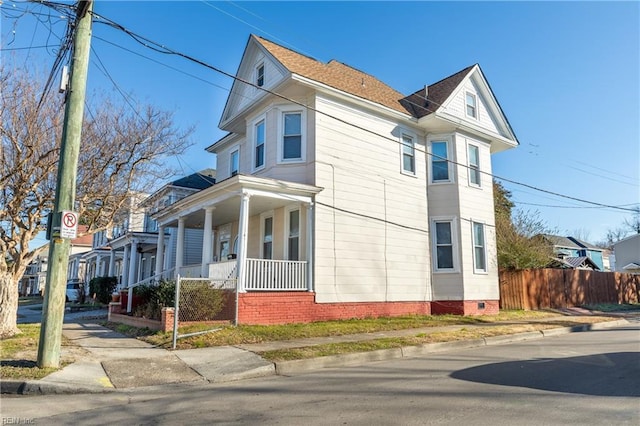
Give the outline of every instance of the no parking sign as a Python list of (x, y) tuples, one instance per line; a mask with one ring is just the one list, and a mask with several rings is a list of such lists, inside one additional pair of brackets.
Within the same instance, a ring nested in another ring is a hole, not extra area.
[(60, 233), (60, 237), (73, 239), (77, 237), (78, 218), (78, 214), (76, 212), (68, 211), (62, 211)]

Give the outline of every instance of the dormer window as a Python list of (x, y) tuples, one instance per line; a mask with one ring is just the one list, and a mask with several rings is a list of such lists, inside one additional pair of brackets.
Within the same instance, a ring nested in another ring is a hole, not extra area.
[(264, 74), (265, 70), (264, 68), (264, 64), (260, 64), (256, 69), (256, 85), (261, 88), (264, 84)]
[(468, 92), (466, 92), (466, 112), (467, 116), (474, 118), (477, 118), (477, 99), (475, 94)]

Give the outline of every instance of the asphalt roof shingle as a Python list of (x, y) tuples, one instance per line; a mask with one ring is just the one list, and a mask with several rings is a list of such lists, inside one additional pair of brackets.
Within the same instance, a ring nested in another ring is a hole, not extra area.
[(474, 66), (468, 67), (428, 87), (428, 99), (425, 104), (424, 88), (406, 96), (374, 77), (368, 74), (335, 60), (325, 63), (299, 53), (258, 36), (253, 35), (256, 41), (260, 44), (291, 72), (361, 98), (384, 106), (399, 112), (412, 115), (417, 118), (425, 116), (433, 112), (443, 103)]

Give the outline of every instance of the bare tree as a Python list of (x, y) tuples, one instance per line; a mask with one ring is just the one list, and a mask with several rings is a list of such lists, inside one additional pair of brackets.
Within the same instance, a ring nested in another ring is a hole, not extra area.
[(494, 203), (495, 209), (498, 265), (500, 269), (515, 269), (540, 268), (548, 265), (553, 255), (552, 246), (536, 236), (547, 233), (553, 233), (542, 220), (538, 219), (538, 213), (529, 211), (513, 210), (515, 204), (510, 200), (511, 194), (502, 185), (494, 181)]
[[(19, 333), (17, 325), (18, 282), (28, 265), (44, 248), (29, 250), (29, 244), (46, 226), (45, 219), (53, 204), (64, 108), (62, 96), (47, 94), (41, 103), (43, 79), (27, 70), (0, 68), (1, 117), (0, 178), (0, 338)], [(193, 129), (181, 131), (174, 126), (172, 113), (159, 110), (150, 105), (135, 111), (128, 105), (118, 104), (108, 99), (98, 99), (85, 115), (79, 162), (76, 201), (76, 210), (90, 233), (107, 228), (121, 208), (131, 192), (147, 192), (174, 174), (167, 166), (166, 157), (181, 155), (190, 144), (189, 137)]]

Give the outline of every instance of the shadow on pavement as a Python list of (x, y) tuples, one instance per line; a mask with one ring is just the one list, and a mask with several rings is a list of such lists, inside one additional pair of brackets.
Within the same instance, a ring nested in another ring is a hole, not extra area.
[(516, 386), (558, 392), (600, 396), (627, 397), (640, 397), (640, 354), (636, 352), (616, 352), (584, 356), (561, 358), (547, 358), (523, 361), (515, 361), (491, 364), (461, 370), (451, 374), (451, 378), (474, 382), (507, 386)]

